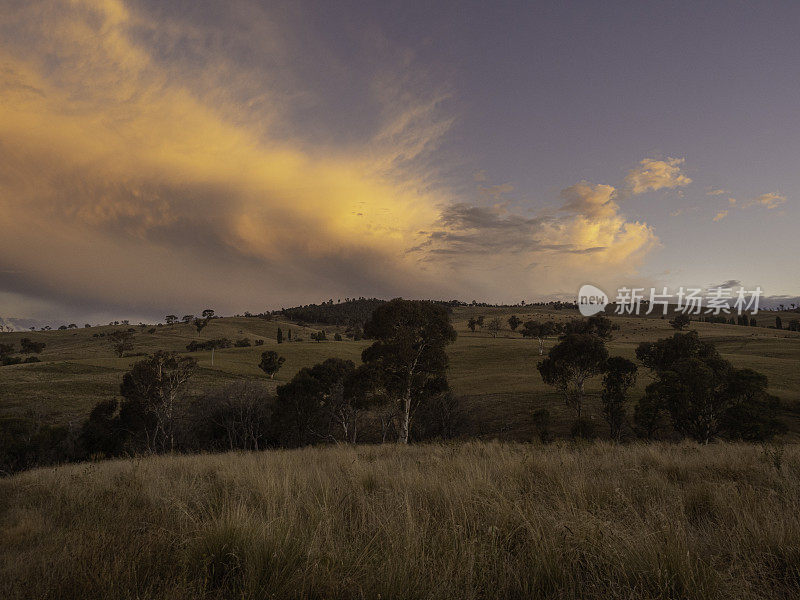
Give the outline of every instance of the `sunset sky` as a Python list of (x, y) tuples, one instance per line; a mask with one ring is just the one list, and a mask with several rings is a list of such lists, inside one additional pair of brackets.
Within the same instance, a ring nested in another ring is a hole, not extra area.
[(150, 319), (213, 307), (222, 315), (355, 296), (435, 298), (506, 302), (574, 295), (580, 285), (708, 286), (734, 280), (772, 296), (800, 294), (800, 206), (800, 4), (792, 2), (376, 2), (97, 0), (0, 0), (0, 317), (84, 319)]

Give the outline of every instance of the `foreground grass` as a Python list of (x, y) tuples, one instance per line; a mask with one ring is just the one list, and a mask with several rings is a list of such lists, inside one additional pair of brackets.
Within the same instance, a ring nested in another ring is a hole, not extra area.
[(550, 446), (472, 443), (449, 446), (378, 446), (323, 448), (244, 454), (163, 457), (70, 466), (29, 472), (0, 481), (0, 597), (5, 598), (601, 598), (795, 598), (800, 590), (800, 448), (790, 445), (783, 454), (748, 445)]

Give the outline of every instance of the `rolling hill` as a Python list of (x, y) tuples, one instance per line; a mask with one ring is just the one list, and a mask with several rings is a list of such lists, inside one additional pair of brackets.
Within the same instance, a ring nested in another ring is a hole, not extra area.
[[(543, 384), (537, 371), (538, 343), (511, 331), (505, 322), (512, 313), (524, 319), (566, 321), (579, 316), (576, 310), (540, 306), (518, 307), (492, 307), (454, 306), (452, 317), (459, 339), (447, 349), (450, 359), (449, 380), (454, 391), (463, 401), (466, 416), (465, 433), (471, 436), (520, 440), (527, 440), (534, 436), (531, 415), (538, 407), (550, 409), (556, 432), (567, 432), (572, 417), (553, 389)], [(218, 338), (264, 340), (263, 346), (235, 347), (214, 351), (204, 351), (188, 354), (198, 360), (200, 369), (191, 386), (194, 393), (238, 379), (257, 380), (270, 389), (290, 379), (298, 370), (333, 356), (359, 361), (361, 352), (370, 342), (345, 338), (345, 325), (297, 324), (279, 316), (271, 320), (255, 317), (214, 318), (199, 336), (192, 324), (135, 327), (133, 355), (162, 349), (186, 352), (187, 343)], [(18, 345), (21, 338), (27, 337), (47, 344), (38, 363), (0, 367), (0, 416), (33, 412), (50, 422), (81, 422), (96, 402), (116, 395), (122, 375), (139, 356), (116, 357), (106, 335), (128, 326), (104, 326), (76, 329), (0, 334), (0, 342)], [(784, 419), (790, 428), (790, 440), (800, 436), (800, 413), (796, 412), (800, 394), (800, 333), (768, 328), (778, 313), (768, 312), (759, 314), (760, 327), (692, 322), (692, 326), (704, 338), (714, 341), (724, 356), (738, 367), (750, 367), (769, 376), (770, 391), (784, 401)], [(638, 317), (611, 317), (620, 327), (608, 345), (611, 353), (633, 358), (637, 344), (674, 334), (666, 319)], [(268, 349), (277, 350), (287, 361), (273, 381), (267, 380), (257, 366), (261, 353)], [(466, 324), (470, 317), (501, 318), (505, 327), (495, 339), (485, 330), (470, 331)], [(276, 343), (277, 328), (303, 341)], [(649, 381), (648, 373), (641, 371), (634, 395), (639, 395)], [(328, 331), (328, 342), (311, 342), (310, 335), (321, 329)], [(596, 396), (588, 404), (589, 415), (601, 423)], [(796, 313), (784, 313), (784, 323), (796, 317)], [(335, 331), (343, 333), (343, 341), (333, 341)], [(545, 351), (557, 340), (546, 340)], [(598, 381), (588, 391), (596, 395)]]

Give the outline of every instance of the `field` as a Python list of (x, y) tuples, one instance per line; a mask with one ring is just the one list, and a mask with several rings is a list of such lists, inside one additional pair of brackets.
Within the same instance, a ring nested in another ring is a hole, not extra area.
[[(459, 307), (452, 313), (459, 340), (448, 348), (450, 383), (466, 409), (459, 440), (446, 444), (322, 446), (251, 453), (168, 455), (84, 463), (37, 469), (0, 479), (0, 599), (170, 598), (175, 600), (217, 598), (399, 598), (774, 599), (800, 596), (800, 444), (800, 417), (800, 334), (769, 328), (700, 323), (691, 325), (737, 367), (750, 367), (769, 375), (770, 391), (782, 398), (788, 435), (767, 445), (734, 444), (566, 442), (572, 416), (554, 391), (543, 384), (536, 369), (539, 344), (505, 328), (497, 337), (466, 327), (471, 316), (567, 321), (578, 316), (573, 310)], [(28, 337), (47, 343), (39, 363), (0, 367), (0, 417), (27, 415), (54, 423), (80, 424), (97, 401), (117, 395), (122, 375), (140, 356), (115, 357), (105, 336), (121, 325), (61, 331), (2, 334), (4, 344)], [(261, 338), (264, 345), (190, 354), (201, 366), (189, 390), (194, 395), (235, 380), (251, 379), (272, 390), (300, 370), (335, 355), (357, 361), (369, 341), (311, 341), (309, 335), (323, 327), (255, 318), (219, 318), (198, 334), (189, 324), (136, 328), (134, 354), (164, 349), (182, 351), (191, 340)], [(632, 358), (638, 343), (670, 336), (674, 332), (663, 318), (613, 317), (619, 328), (608, 345), (612, 354)], [(532, 416), (538, 408), (550, 409), (557, 441), (546, 446), (537, 442)], [(261, 351), (276, 349), (287, 361), (273, 381), (257, 368)], [(590, 385), (587, 411), (604, 437), (596, 380)], [(303, 341), (276, 343), (278, 327)], [(633, 397), (638, 396), (651, 379), (642, 371)], [(765, 314), (761, 323), (774, 322), (774, 313)], [(332, 340), (337, 327), (324, 327)]]
[[(464, 434), (471, 436), (527, 441), (534, 437), (531, 416), (537, 408), (549, 408), (555, 433), (566, 433), (573, 417), (553, 390), (543, 384), (537, 371), (538, 343), (510, 331), (504, 321), (512, 314), (527, 319), (565, 321), (578, 316), (577, 311), (527, 307), (491, 308), (457, 307), (452, 316), (459, 338), (448, 350), (450, 361), (449, 378), (455, 393), (462, 398), (468, 417)], [(93, 335), (126, 328), (118, 325), (60, 331), (0, 334), (0, 340), (17, 344), (22, 336), (46, 342), (41, 363), (0, 367), (0, 415), (33, 413), (50, 422), (82, 422), (95, 402), (116, 395), (122, 375), (138, 357), (116, 358), (106, 338)], [(201, 368), (192, 385), (194, 393), (240, 378), (257, 379), (270, 389), (288, 380), (301, 368), (334, 356), (358, 361), (368, 341), (312, 342), (309, 335), (324, 326), (303, 327), (277, 319), (269, 322), (258, 318), (215, 318), (199, 335), (189, 323), (158, 327), (152, 335), (147, 328), (136, 328), (134, 353), (151, 352), (158, 349), (184, 351), (188, 342), (222, 337), (264, 339), (264, 346), (216, 350), (212, 366), (210, 351), (193, 353)], [(800, 333), (767, 328), (703, 323), (691, 323), (701, 336), (714, 341), (725, 357), (738, 367), (750, 367), (769, 376), (770, 391), (782, 399), (786, 408), (783, 417), (790, 429), (789, 440), (800, 439), (800, 369)], [(608, 345), (611, 353), (633, 358), (637, 343), (674, 334), (666, 320), (658, 318), (612, 317), (620, 327)], [(276, 349), (287, 361), (273, 381), (267, 380), (257, 366), (262, 351)], [(495, 339), (486, 331), (471, 332), (466, 325), (469, 317), (483, 314), (487, 321), (496, 316), (502, 317), (505, 329)], [(596, 397), (598, 381), (589, 387), (588, 413), (604, 432)], [(290, 330), (304, 341), (277, 345), (276, 334), (279, 326), (285, 334)], [(774, 323), (776, 313), (762, 312), (758, 316), (761, 325)], [(633, 396), (639, 395), (650, 379), (643, 370)], [(336, 327), (324, 327), (331, 341)], [(782, 313), (785, 324), (797, 313)], [(556, 340), (550, 339), (545, 342), (545, 352)]]
[(605, 443), (579, 445), (472, 442), (450, 445), (336, 447), (214, 455), (176, 456), (82, 464), (26, 472), (0, 481), (0, 598), (15, 599), (163, 598), (178, 599), (231, 598), (448, 598), (721, 599), (788, 599), (800, 596), (800, 450), (795, 446), (662, 444), (613, 446)]

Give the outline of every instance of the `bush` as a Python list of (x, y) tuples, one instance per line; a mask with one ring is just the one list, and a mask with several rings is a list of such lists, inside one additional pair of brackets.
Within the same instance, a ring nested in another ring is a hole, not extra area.
[(533, 420), (534, 426), (538, 434), (540, 441), (545, 444), (549, 443), (553, 441), (553, 435), (550, 430), (550, 412), (546, 409), (539, 409), (533, 413)]
[(576, 419), (571, 428), (570, 432), (573, 439), (593, 440), (596, 436), (595, 423), (591, 420), (585, 417)]
[(414, 422), (414, 438), (422, 440), (427, 439), (452, 439), (463, 433), (466, 417), (462, 401), (450, 392), (446, 392), (433, 395), (420, 405), (416, 412)]
[(42, 342), (33, 341), (28, 338), (22, 338), (20, 341), (21, 348), (20, 353), (27, 354), (33, 353), (38, 354), (42, 352), (46, 346), (46, 344)]
[(247, 450), (262, 450), (275, 442), (272, 432), (272, 417), (274, 398), (266, 388), (253, 382), (239, 381), (205, 394), (190, 404), (186, 421), (187, 426), (183, 436), (183, 443), (188, 449), (221, 451), (238, 449)]
[(0, 421), (0, 474), (8, 474), (31, 468), (64, 463), (76, 458), (76, 439), (68, 426), (44, 424), (40, 415), (28, 415), (20, 418), (6, 418)]
[(252, 344), (249, 338), (240, 338), (234, 342), (234, 346), (237, 347), (248, 347), (252, 346)]
[(220, 338), (206, 341), (196, 341), (194, 340), (187, 345), (186, 348), (188, 352), (207, 351), (214, 349), (218, 349), (229, 348), (233, 346), (233, 343), (227, 338)]

